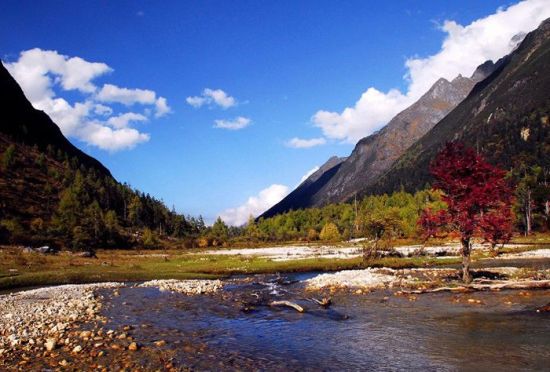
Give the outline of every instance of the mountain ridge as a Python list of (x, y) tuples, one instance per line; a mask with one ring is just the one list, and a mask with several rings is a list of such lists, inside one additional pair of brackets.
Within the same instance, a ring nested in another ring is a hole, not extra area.
[(392, 118), (384, 127), (372, 134), (359, 140), (351, 154), (340, 163), (336, 169), (332, 168), (328, 169), (325, 175), (316, 175), (318, 179), (322, 178), (322, 183), (312, 178), (307, 188), (301, 187), (296, 189), (280, 202), (261, 215), (265, 218), (293, 209), (321, 206), (348, 200), (361, 192), (364, 186), (372, 183), (387, 170), (404, 151), (429, 130), (466, 97), (480, 80), (490, 74), (499, 66), (501, 62), (486, 61), (475, 70), (470, 78), (460, 75), (449, 81), (443, 77), (439, 79), (415, 102)]
[(528, 34), (518, 47), (511, 53), (502, 59), (496, 69), (487, 78), (476, 85), (466, 99), (402, 155), (387, 172), (372, 185), (363, 190), (362, 195), (384, 193), (394, 191), (402, 187), (409, 191), (421, 189), (425, 183), (432, 181), (428, 171), (430, 161), (447, 141), (459, 141), (477, 149), (491, 162), (507, 169), (536, 165), (550, 169), (550, 98), (550, 19), (547, 19), (535, 30)]
[(104, 175), (112, 177), (111, 173), (101, 162), (85, 153), (72, 144), (62, 133), (60, 129), (45, 112), (35, 109), (26, 97), (23, 91), (19, 85), (4, 66), (2, 61), (0, 61), (0, 114), (1, 112), (0, 132), (12, 137), (14, 141), (24, 143), (31, 146), (35, 145), (45, 151), (49, 145), (65, 153), (70, 157), (75, 157), (85, 166), (94, 168)]

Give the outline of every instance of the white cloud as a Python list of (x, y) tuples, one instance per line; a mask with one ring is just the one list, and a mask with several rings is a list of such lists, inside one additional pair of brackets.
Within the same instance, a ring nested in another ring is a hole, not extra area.
[(81, 138), (90, 143), (94, 144), (101, 149), (112, 152), (124, 149), (132, 149), (138, 144), (146, 142), (150, 139), (150, 135), (145, 133), (141, 133), (137, 130), (133, 128), (127, 128), (113, 129), (100, 123), (89, 122), (81, 130), (80, 134)]
[(215, 120), (215, 124), (214, 127), (217, 128), (233, 130), (239, 130), (244, 128), (250, 125), (251, 121), (251, 119), (244, 117), (240, 116), (232, 120)]
[(214, 90), (206, 88), (203, 93), (207, 98), (211, 98), (213, 102), (220, 106), (224, 108), (228, 108), (233, 106), (236, 104), (236, 100), (232, 97), (226, 94), (223, 90), (219, 89)]
[(207, 99), (203, 97), (197, 96), (191, 96), (193, 97), (188, 97), (186, 98), (186, 102), (190, 105), (196, 108), (198, 108), (205, 104), (207, 101)]
[(171, 108), (168, 106), (166, 98), (162, 97), (158, 97), (155, 103), (155, 106), (156, 110), (155, 117), (161, 117), (171, 112)]
[[(45, 111), (60, 128), (64, 135), (76, 138), (104, 150), (113, 151), (131, 148), (150, 139), (150, 135), (131, 127), (132, 123), (148, 120), (152, 110), (146, 107), (142, 113), (130, 112), (116, 112), (108, 103), (120, 103), (125, 105), (141, 104), (155, 108), (155, 117), (163, 116), (171, 111), (165, 98), (159, 96), (152, 90), (123, 88), (112, 84), (106, 84), (99, 90), (92, 80), (113, 71), (106, 63), (89, 62), (79, 57), (69, 57), (54, 51), (36, 48), (22, 52), (17, 61), (4, 65), (20, 85), (26, 96), (35, 108)], [(72, 91), (79, 91), (83, 97), (81, 101), (76, 100), (72, 103), (58, 95), (57, 91)]]
[[(225, 210), (220, 215), (223, 221), (230, 225), (236, 226), (240, 226), (246, 223), (251, 215), (257, 217), (279, 202), (290, 193), (291, 190), (288, 186), (280, 184), (274, 184), (260, 191), (257, 195), (249, 197), (245, 203), (238, 207)], [(301, 178), (299, 183), (295, 187), (297, 187), (319, 169), (319, 165), (307, 171)]]
[(72, 105), (63, 98), (47, 98), (36, 102), (32, 102), (34, 107), (47, 113), (50, 117), (59, 127), (65, 136), (73, 136), (78, 137), (79, 130), (94, 105), (89, 101), (81, 102), (77, 102)]
[(244, 204), (236, 208), (227, 209), (220, 214), (220, 216), (227, 224), (235, 226), (240, 226), (246, 223), (251, 215), (256, 217), (273, 206), (281, 200), (288, 194), (290, 190), (286, 185), (274, 184), (260, 191), (258, 195), (250, 197), (248, 199)]
[(34, 48), (21, 53), (17, 63), (6, 64), (7, 68), (23, 89), (29, 100), (36, 101), (46, 98), (51, 98), (55, 95), (51, 88), (52, 80), (49, 74), (55, 75), (57, 81), (64, 90), (77, 90), (88, 93), (95, 91), (96, 87), (92, 82), (93, 79), (113, 70), (104, 63), (96, 63), (88, 62), (78, 57), (74, 57), (70, 58), (59, 54), (55, 51), (44, 51), (38, 48)]
[(114, 128), (118, 129), (127, 128), (130, 122), (137, 122), (148, 121), (147, 117), (141, 114), (136, 113), (132, 112), (126, 112), (128, 113), (121, 114), (117, 116), (110, 117), (107, 121), (107, 123)]
[(200, 96), (191, 96), (186, 98), (186, 102), (190, 105), (196, 108), (202, 107), (204, 105), (217, 105), (225, 109), (236, 105), (237, 103), (236, 99), (220, 89), (213, 90), (209, 88), (205, 88)]
[(326, 137), (353, 143), (377, 130), (384, 125), (394, 116), (419, 98), (441, 77), (451, 80), (459, 74), (470, 76), (478, 65), (488, 60), (495, 61), (510, 52), (515, 45), (510, 42), (515, 35), (532, 31), (544, 20), (550, 16), (550, 2), (546, 0), (527, 0), (506, 8), (500, 8), (493, 14), (464, 26), (449, 20), (445, 21), (440, 29), (447, 34), (440, 49), (436, 54), (423, 58), (417, 57), (408, 59), (405, 64), (408, 70), (405, 78), (409, 85), (406, 93), (393, 89), (385, 93), (373, 87), (367, 89), (353, 107), (347, 107), (341, 113), (323, 110), (318, 111), (312, 118), (314, 125), (320, 128)]
[(143, 89), (134, 89), (122, 88), (112, 84), (105, 84), (99, 92), (96, 97), (99, 101), (106, 102), (114, 102), (123, 104), (129, 106), (137, 103), (142, 104), (155, 104), (156, 96), (155, 91)]
[(286, 142), (286, 146), (288, 147), (297, 148), (309, 148), (325, 144), (326, 140), (322, 137), (318, 138), (306, 139), (302, 139), (295, 137)]
[(99, 115), (104, 115), (108, 116), (112, 114), (113, 112), (113, 110), (108, 106), (106, 106), (102, 104), (95, 104), (94, 107), (94, 112)]

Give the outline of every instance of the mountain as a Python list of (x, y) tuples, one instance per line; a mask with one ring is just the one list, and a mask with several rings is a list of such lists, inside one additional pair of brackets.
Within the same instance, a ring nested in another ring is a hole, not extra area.
[(44, 112), (34, 109), (15, 80), (0, 62), (0, 244), (51, 244), (77, 250), (99, 247), (127, 247), (140, 242), (141, 230), (148, 239), (142, 238), (143, 246), (155, 243), (151, 230), (161, 235), (170, 235), (176, 237), (187, 237), (198, 232), (203, 227), (201, 222), (191, 218), (187, 219), (166, 207), (163, 202), (116, 181), (104, 165), (75, 147), (64, 137), (59, 128)]
[(44, 151), (49, 146), (61, 151), (69, 156), (70, 158), (75, 157), (79, 162), (87, 167), (93, 168), (105, 175), (111, 176), (110, 171), (97, 160), (89, 156), (74, 146), (64, 137), (59, 128), (43, 111), (36, 110), (26, 98), (22, 90), (14, 79), (0, 61), (0, 133), (10, 136), (14, 141), (26, 144), (31, 146), (35, 145)]
[(346, 201), (358, 194), (362, 193), (366, 186), (376, 181), (409, 147), (426, 133), (465, 98), (477, 82), (485, 78), (497, 68), (501, 62), (488, 61), (478, 67), (470, 78), (459, 76), (451, 81), (441, 78), (417, 101), (394, 117), (387, 125), (377, 132), (360, 140), (349, 157), (340, 162), (337, 167), (331, 167), (323, 174), (312, 175), (304, 187), (300, 186), (280, 202), (262, 215), (266, 218), (289, 210), (311, 207), (315, 207)]
[(399, 159), (383, 176), (363, 190), (361, 194), (390, 192), (403, 186), (410, 191), (422, 188), (431, 178), (429, 174), (429, 163), (447, 141), (459, 141), (478, 150), (491, 162), (507, 169), (537, 165), (548, 171), (550, 164), (550, 18), (541, 24), (538, 29), (528, 34), (521, 43), (512, 53), (505, 57), (490, 76), (475, 86), (470, 95), (424, 136), (406, 151)]
[(304, 181), (280, 202), (263, 214), (262, 217), (269, 217), (293, 209), (297, 209), (309, 207), (313, 204), (311, 197), (317, 194), (320, 189), (328, 182), (329, 182), (334, 175), (347, 158), (341, 158), (333, 156), (315, 172)]

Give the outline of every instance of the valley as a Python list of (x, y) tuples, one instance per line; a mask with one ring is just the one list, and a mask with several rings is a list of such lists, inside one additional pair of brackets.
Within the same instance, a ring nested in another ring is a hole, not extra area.
[[(161, 7), (122, 3), (36, 6), (38, 13), (19, 4), (6, 4), (4, 17), (19, 36), (2, 48), (0, 67), (0, 371), (215, 371), (481, 370), (544, 371), (550, 364), (550, 8), (545, 0), (525, 0), (492, 8), (483, 1), (464, 4), (418, 3), (415, 10), (359, 2), (287, 4), (283, 2), (194, 4), (167, 2)], [(71, 56), (52, 49), (64, 44)], [(354, 106), (348, 100), (362, 91)], [(51, 10), (65, 14), (63, 23)], [(40, 39), (49, 49), (35, 47)], [(70, 33), (59, 31), (71, 23)]]

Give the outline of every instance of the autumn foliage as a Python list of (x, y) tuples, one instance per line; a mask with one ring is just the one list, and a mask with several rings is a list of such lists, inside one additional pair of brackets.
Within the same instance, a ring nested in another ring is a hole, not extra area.
[(471, 281), (471, 276), (469, 272), (469, 259), (471, 247), (471, 239), (476, 235), (493, 244), (510, 240), (512, 229), (512, 217), (511, 213), (512, 191), (505, 177), (505, 171), (488, 163), (481, 155), (459, 143), (448, 143), (431, 164), (430, 170), (435, 180), (434, 187), (444, 192), (442, 197), (448, 208), (434, 213), (430, 210), (425, 210), (422, 214), (419, 221), (426, 237), (434, 236), (443, 229), (458, 233), (462, 244), (463, 264), (463, 279), (467, 282)]

